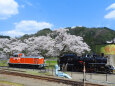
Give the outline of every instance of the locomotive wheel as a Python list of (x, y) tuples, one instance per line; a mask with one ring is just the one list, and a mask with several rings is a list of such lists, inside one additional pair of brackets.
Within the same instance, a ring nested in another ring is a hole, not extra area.
[(8, 64), (9, 67), (12, 67), (12, 64)]
[(13, 64), (8, 64), (9, 67), (15, 67), (15, 65)]
[(111, 74), (114, 72), (111, 70), (106, 70), (106, 73)]

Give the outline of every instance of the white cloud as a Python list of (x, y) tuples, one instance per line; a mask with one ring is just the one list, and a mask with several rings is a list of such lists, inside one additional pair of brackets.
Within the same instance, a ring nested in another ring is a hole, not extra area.
[(15, 23), (15, 30), (20, 32), (29, 33), (34, 33), (38, 31), (39, 30), (46, 28), (51, 28), (53, 25), (49, 23), (45, 22), (39, 22), (32, 20), (27, 20), (29, 21), (24, 20), (22, 21), (18, 22), (20, 23)]
[(115, 19), (115, 3), (112, 4), (106, 8), (106, 10), (110, 10), (113, 9), (113, 10), (109, 12), (109, 13), (104, 16), (104, 18), (109, 19)]
[(14, 0), (0, 0), (0, 19), (6, 19), (12, 16), (13, 15), (19, 14), (18, 13), (18, 3)]
[(113, 9), (115, 9), (115, 3), (112, 4), (106, 8), (106, 10)]
[(14, 30), (6, 31), (2, 32), (3, 35), (8, 35), (12, 37), (17, 37), (21, 36), (25, 34), (31, 34), (35, 33), (40, 30), (46, 28), (52, 28), (53, 25), (47, 22), (39, 22), (32, 20), (30, 20), (26, 21), (28, 20), (25, 20), (21, 21), (17, 23), (15, 23), (15, 29)]
[(109, 19), (115, 19), (115, 10), (112, 11), (106, 15), (105, 14), (104, 18)]
[(23, 32), (19, 32), (15, 30), (11, 30), (9, 31), (5, 31), (0, 33), (1, 34), (13, 37), (18, 37), (24, 35), (24, 33)]

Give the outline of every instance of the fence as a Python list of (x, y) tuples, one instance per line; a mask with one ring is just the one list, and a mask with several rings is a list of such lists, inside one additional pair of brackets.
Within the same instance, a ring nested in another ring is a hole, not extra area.
[[(95, 83), (107, 85), (111, 86), (115, 86), (115, 74), (111, 74), (103, 73), (104, 74), (100, 73), (85, 73), (85, 81)], [(61, 72), (64, 72), (71, 76), (72, 78), (72, 80), (83, 81), (84, 79), (84, 73), (82, 72), (71, 71), (67, 71), (67, 69), (66, 69)], [(51, 65), (51, 63), (47, 63), (50, 65), (48, 65), (49, 67), (50, 68), (46, 69), (48, 73), (49, 71), (51, 75), (55, 75), (55, 71), (54, 73), (55, 70), (54, 65)], [(73, 67), (72, 70), (74, 69)], [(52, 67), (50, 66), (54, 66)]]

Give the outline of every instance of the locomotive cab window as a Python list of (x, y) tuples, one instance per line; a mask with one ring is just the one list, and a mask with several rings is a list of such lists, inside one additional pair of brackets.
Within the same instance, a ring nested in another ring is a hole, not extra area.
[(74, 59), (72, 57), (67, 57), (69, 58), (66, 60), (71, 61)]
[(22, 57), (22, 55), (19, 55), (19, 57)]
[(18, 55), (13, 55), (13, 57), (18, 57)]

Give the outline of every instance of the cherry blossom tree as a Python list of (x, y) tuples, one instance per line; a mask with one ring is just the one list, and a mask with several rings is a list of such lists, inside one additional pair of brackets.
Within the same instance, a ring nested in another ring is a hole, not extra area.
[(28, 45), (27, 52), (28, 50), (28, 55), (34, 55), (32, 54), (36, 55), (40, 55), (41, 54), (43, 56), (47, 56), (45, 55), (49, 56), (53, 54), (49, 54), (51, 50), (52, 51), (53, 50), (54, 42), (54, 40), (49, 36), (39, 36), (37, 37), (32, 37), (28, 39), (25, 39), (24, 42)]
[(0, 58), (6, 58), (7, 57), (6, 53), (7, 55), (7, 51), (9, 51), (9, 50), (6, 45), (7, 44), (11, 41), (10, 40), (6, 38), (0, 38)]
[(9, 39), (5, 38), (0, 38), (0, 49), (1, 53), (0, 51), (0, 57), (5, 57), (3, 56), (8, 57), (10, 53), (10, 55), (17, 52), (22, 52), (24, 49), (25, 51), (25, 49), (27, 46), (27, 44), (23, 43), (21, 40), (14, 38)]
[(83, 38), (79, 36), (71, 35), (67, 33), (68, 29), (59, 29), (54, 31), (50, 34), (47, 35), (49, 36), (44, 36), (32, 37), (28, 39), (25, 40), (26, 44), (28, 44), (29, 48), (28, 46), (28, 51), (30, 55), (34, 54), (35, 55), (41, 54), (43, 56), (60, 56), (65, 53), (75, 53), (80, 55), (84, 53), (86, 52), (84, 51), (90, 51), (90, 49), (88, 45), (84, 42), (83, 43)]
[(56, 54), (55, 55), (59, 56), (65, 53), (75, 53), (80, 55), (84, 53), (86, 52), (84, 51), (88, 51), (89, 53), (90, 49), (89, 47), (84, 41), (83, 43), (83, 38), (79, 36), (71, 35), (68, 33), (67, 34), (68, 29), (57, 29), (59, 30), (55, 30), (54, 33), (51, 34), (51, 37), (53, 35), (57, 36), (55, 38), (55, 49), (54, 49)]
[(27, 53), (27, 55), (32, 55), (36, 56), (41, 55), (46, 57), (47, 56), (56, 56), (58, 57), (65, 53), (75, 53), (80, 55), (86, 52), (86, 51), (89, 52), (90, 50), (89, 46), (84, 42), (83, 43), (83, 38), (79, 36), (71, 35), (68, 33), (67, 34), (68, 29), (57, 29), (59, 30), (55, 30), (51, 33), (46, 36), (31, 37), (22, 41), (19, 39), (14, 38), (8, 39), (2, 39), (1, 37), (0, 42), (0, 55), (4, 56), (5, 54), (19, 52), (26, 51)]
[(6, 48), (4, 48), (5, 53), (6, 52), (10, 52), (14, 53), (23, 51), (24, 50), (28, 47), (27, 44), (18, 39), (10, 39), (9, 43), (6, 44)]

